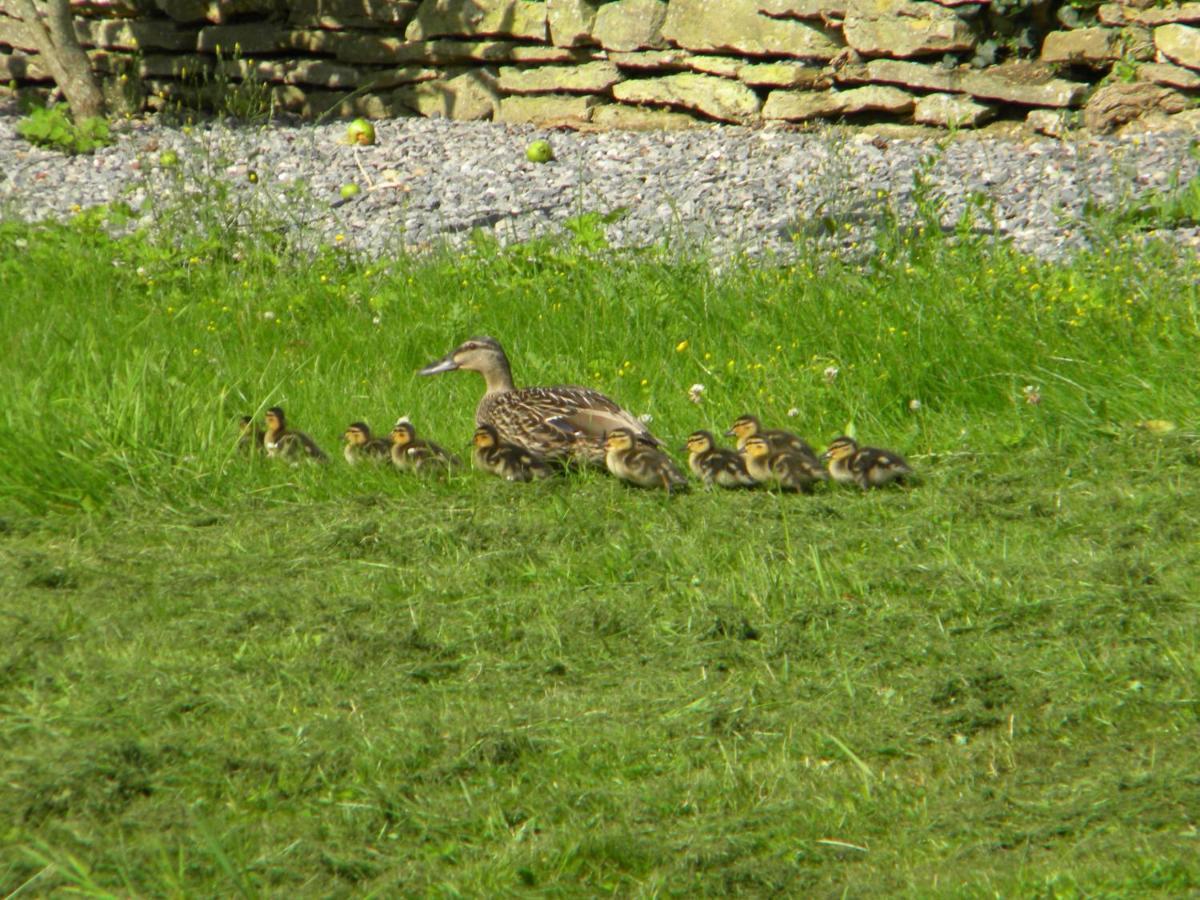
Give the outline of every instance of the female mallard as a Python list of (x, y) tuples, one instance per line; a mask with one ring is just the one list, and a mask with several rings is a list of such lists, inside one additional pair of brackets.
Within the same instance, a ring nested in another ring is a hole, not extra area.
[(348, 464), (355, 465), (363, 461), (380, 462), (386, 461), (390, 458), (391, 444), (385, 439), (373, 437), (369, 427), (365, 422), (357, 421), (350, 424), (344, 433), (345, 445), (343, 451), (344, 457)]
[(912, 473), (912, 469), (904, 458), (893, 451), (870, 447), (860, 447), (855, 440), (847, 436), (841, 436), (832, 441), (822, 457), (828, 461), (830, 474), (836, 482), (848, 484), (856, 484), (864, 490), (875, 487), (881, 487), (891, 482), (901, 480)]
[(747, 439), (742, 450), (748, 472), (757, 482), (777, 485), (784, 490), (811, 493), (815, 484), (827, 477), (820, 465), (809, 460), (800, 453), (789, 450), (772, 451), (769, 440), (760, 434)]
[(310, 436), (300, 431), (289, 429), (285, 413), (281, 407), (276, 406), (266, 410), (265, 417), (266, 431), (263, 438), (263, 445), (269, 457), (297, 461), (305, 458), (322, 463), (328, 462), (328, 457)]
[(687, 439), (685, 447), (689, 454), (688, 461), (690, 470), (709, 487), (716, 485), (727, 488), (752, 487), (757, 483), (747, 472), (745, 463), (741, 456), (734, 451), (717, 446), (711, 432), (701, 430), (692, 433)]
[(472, 461), (476, 469), (496, 475), (509, 481), (524, 482), (551, 477), (556, 472), (544, 459), (516, 445), (502, 441), (494, 427), (486, 424), (478, 427), (474, 433)]
[(660, 450), (641, 441), (632, 430), (625, 428), (616, 428), (609, 432), (605, 441), (605, 463), (609, 472), (622, 480), (641, 487), (665, 489), (670, 492), (687, 488), (687, 479), (668, 455)]
[(493, 425), (502, 440), (552, 461), (580, 457), (593, 464), (604, 465), (603, 443), (606, 433), (617, 428), (626, 428), (641, 442), (660, 445), (641, 421), (599, 391), (579, 386), (528, 387), (519, 389), (514, 386), (509, 362), (500, 344), (492, 337), (477, 337), (464, 342), (442, 359), (428, 365), (418, 372), (423, 376), (461, 369), (479, 372), (485, 380), (485, 392), (476, 409), (476, 425)]
[(393, 464), (401, 470), (418, 471), (433, 469), (444, 469), (461, 465), (461, 460), (451, 452), (433, 442), (418, 438), (414, 426), (405, 419), (397, 421), (390, 434), (390, 454)]

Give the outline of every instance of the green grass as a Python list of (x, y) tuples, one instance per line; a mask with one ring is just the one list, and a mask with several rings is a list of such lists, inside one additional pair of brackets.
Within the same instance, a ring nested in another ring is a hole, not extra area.
[[(594, 253), (555, 242), (367, 264), (336, 252), (305, 259), (263, 236), (104, 239), (90, 219), (65, 227), (0, 224), (0, 622), (0, 893), (165, 896), (670, 896), (1177, 896), (1199, 891), (1197, 541), (1200, 322), (1195, 263), (1152, 243), (1051, 265), (980, 243), (883, 236), (872, 259), (747, 265), (655, 254)], [(521, 383), (584, 382), (616, 395), (671, 443), (751, 410), (822, 443), (845, 429), (908, 454), (922, 477), (912, 489), (796, 496), (701, 492), (668, 499), (589, 473), (522, 487), (468, 472), (439, 481), (345, 467), (281, 467), (236, 454), (236, 416), (279, 403), (329, 450), (352, 419), (383, 426), (405, 413), (435, 439), (465, 450), (480, 381), (468, 373), (421, 380), (413, 372), (474, 332), (504, 340)]]

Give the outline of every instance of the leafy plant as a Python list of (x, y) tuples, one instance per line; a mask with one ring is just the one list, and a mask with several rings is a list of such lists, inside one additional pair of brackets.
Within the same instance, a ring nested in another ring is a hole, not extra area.
[(108, 123), (102, 117), (91, 117), (75, 122), (70, 118), (66, 104), (55, 104), (49, 107), (35, 108), (17, 124), (18, 133), (31, 143), (70, 154), (92, 153), (97, 148), (111, 143)]
[(628, 207), (618, 207), (606, 213), (591, 211), (581, 213), (566, 220), (563, 225), (573, 234), (575, 243), (586, 250), (595, 251), (607, 249), (609, 245), (606, 234), (608, 226), (621, 220), (628, 212)]

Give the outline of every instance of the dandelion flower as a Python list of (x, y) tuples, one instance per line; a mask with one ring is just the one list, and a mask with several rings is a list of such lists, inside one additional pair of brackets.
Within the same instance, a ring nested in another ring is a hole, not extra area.
[(675, 348), (676, 352), (683, 352), (687, 350), (689, 346), (689, 342), (686, 338), (677, 344)]

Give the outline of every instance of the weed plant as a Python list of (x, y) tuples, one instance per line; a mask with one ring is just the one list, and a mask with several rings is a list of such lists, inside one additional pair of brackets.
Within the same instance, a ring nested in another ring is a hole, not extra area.
[[(676, 255), (605, 251), (598, 219), (575, 223), (586, 238), (364, 261), (337, 250), (302, 255), (267, 231), (230, 252), (205, 223), (236, 220), (219, 208), (115, 239), (90, 214), (65, 225), (0, 224), (0, 617), (0, 894), (131, 896), (592, 896), (1177, 896), (1197, 892), (1198, 568), (1198, 264), (1158, 244), (1112, 244), (1063, 264), (1044, 263), (970, 234), (888, 225), (869, 259), (806, 256), (776, 264)], [(588, 473), (521, 487), (465, 471), (439, 480), (334, 464), (291, 468), (238, 454), (236, 416), (277, 404), (331, 452), (350, 420), (385, 427), (404, 413), (433, 438), (465, 451), (481, 384), (472, 373), (418, 379), (414, 370), (476, 332), (503, 340), (520, 383), (583, 382), (641, 412), (670, 445), (750, 410), (821, 445), (843, 430), (906, 453), (922, 476), (910, 489), (789, 496), (696, 490), (673, 499)]]

